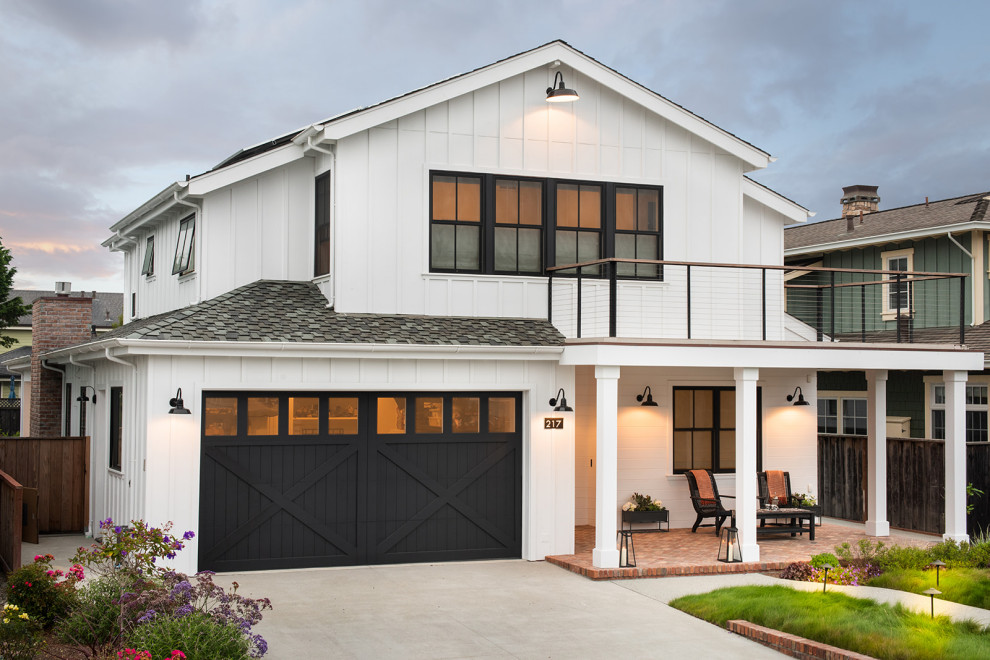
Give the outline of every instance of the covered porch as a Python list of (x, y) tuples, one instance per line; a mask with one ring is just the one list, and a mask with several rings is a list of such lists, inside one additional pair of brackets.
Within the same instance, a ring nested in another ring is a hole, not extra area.
[[(833, 548), (830, 532), (823, 526), (812, 553), (805, 537), (795, 559), (776, 550), (785, 547), (775, 538), (757, 538), (757, 471), (773, 469), (790, 472), (793, 491), (817, 495), (817, 371), (864, 370), (868, 381), (867, 521), (861, 534), (880, 538), (890, 535), (886, 506), (886, 384), (888, 368), (942, 371), (946, 388), (946, 487), (945, 538), (967, 539), (965, 511), (965, 387), (968, 370), (982, 369), (982, 354), (955, 347), (915, 345), (896, 348), (854, 343), (756, 342), (697, 340), (635, 340), (607, 338), (568, 340), (561, 362), (575, 367), (574, 399), (575, 485), (575, 560), (564, 562), (592, 570), (612, 571), (620, 566), (616, 538), (622, 505), (637, 491), (662, 500), (669, 510), (671, 533), (636, 535), (637, 558), (644, 538), (682, 539), (683, 552), (660, 551), (659, 557), (680, 557), (668, 566), (663, 559), (656, 567), (639, 560), (638, 572), (646, 566), (656, 574), (678, 574), (694, 555), (704, 564), (713, 563), (719, 542), (709, 527), (690, 534), (695, 517), (684, 472), (694, 468), (712, 468), (719, 493), (736, 497), (724, 503), (735, 510), (743, 564), (786, 564)], [(712, 411), (706, 424), (686, 423), (682, 394), (688, 390), (714, 393), (704, 403)], [(656, 406), (645, 408), (635, 399), (649, 387)], [(788, 398), (799, 386), (808, 405), (797, 406)], [(773, 566), (751, 567), (747, 570), (774, 570)], [(590, 559), (581, 551), (590, 542)], [(651, 539), (643, 547), (649, 558)], [(701, 548), (704, 538), (715, 546)]]

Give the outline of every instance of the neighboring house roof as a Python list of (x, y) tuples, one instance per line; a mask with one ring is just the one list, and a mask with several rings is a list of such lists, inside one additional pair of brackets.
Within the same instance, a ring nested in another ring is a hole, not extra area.
[[(902, 329), (901, 333), (903, 342), (909, 341), (914, 344), (959, 344), (959, 326), (954, 326), (917, 329), (910, 330)], [(990, 350), (990, 321), (976, 326), (965, 326), (965, 346), (970, 349), (983, 351), (986, 355)], [(865, 332), (865, 341), (872, 343), (890, 343), (897, 342), (897, 334), (896, 330)], [(863, 335), (859, 333), (842, 333), (835, 336), (840, 341), (847, 341), (858, 342), (863, 341)]]
[[(86, 297), (92, 298), (92, 324), (99, 328), (109, 328), (121, 319), (123, 312), (123, 293), (73, 291), (68, 295), (73, 298)], [(35, 300), (42, 297), (55, 297), (57, 292), (51, 291), (12, 289), (9, 297), (20, 297), (23, 303), (30, 308)], [(18, 326), (28, 327), (32, 326), (32, 315), (29, 313), (20, 317), (17, 323)]]
[(261, 280), (192, 306), (134, 321), (101, 336), (98, 340), (131, 339), (181, 341), (223, 341), (434, 345), (563, 346), (564, 338), (552, 324), (542, 319), (439, 317), (407, 315), (343, 314), (327, 308), (327, 301), (316, 285), (306, 282)]
[(32, 346), (20, 346), (16, 348), (1, 354), (0, 355), (0, 379), (8, 379), (12, 374), (16, 379), (20, 379), (21, 374), (18, 372), (12, 372), (5, 367), (8, 361), (32, 355), (31, 354)]
[(848, 231), (848, 220), (844, 218), (793, 226), (785, 228), (785, 255), (791, 255), (917, 238), (972, 228), (971, 223), (990, 222), (990, 191), (953, 198), (864, 214), (861, 223), (859, 215), (853, 216), (853, 230)]

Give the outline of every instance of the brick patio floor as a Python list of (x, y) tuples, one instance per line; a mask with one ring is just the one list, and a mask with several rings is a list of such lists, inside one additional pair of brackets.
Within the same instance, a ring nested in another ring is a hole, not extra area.
[(864, 525), (826, 519), (816, 530), (815, 542), (809, 541), (806, 535), (791, 537), (785, 534), (761, 537), (759, 541), (761, 562), (730, 564), (717, 561), (719, 539), (710, 527), (691, 534), (690, 528), (672, 529), (668, 532), (634, 534), (636, 567), (609, 569), (599, 569), (592, 566), (595, 531), (594, 526), (579, 526), (575, 528), (575, 555), (546, 556), (546, 561), (593, 579), (635, 578), (733, 573), (748, 573), (780, 570), (797, 561), (806, 561), (814, 554), (833, 551), (835, 546), (845, 542), (855, 546), (860, 539), (882, 540), (887, 545), (907, 545), (924, 546), (941, 541), (941, 536), (891, 530), (891, 537), (867, 537)]

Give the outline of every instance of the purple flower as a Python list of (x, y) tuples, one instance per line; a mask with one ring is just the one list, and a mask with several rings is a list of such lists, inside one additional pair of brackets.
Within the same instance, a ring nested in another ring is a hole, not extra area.
[(114, 529), (114, 533), (119, 535), (121, 532), (121, 527), (119, 526), (115, 526)]
[(193, 539), (195, 535), (193, 531), (186, 531), (183, 535), (183, 540), (188, 540)]
[(112, 525), (113, 522), (112, 518), (108, 517), (107, 519), (100, 521), (100, 527), (103, 528), (107, 528)]
[(156, 616), (156, 612), (152, 609), (148, 609), (138, 620), (139, 623), (145, 623), (152, 620)]

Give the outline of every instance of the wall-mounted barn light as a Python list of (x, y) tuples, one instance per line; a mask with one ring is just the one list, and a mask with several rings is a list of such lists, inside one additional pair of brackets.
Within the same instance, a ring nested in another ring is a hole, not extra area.
[(566, 397), (563, 388), (560, 388), (556, 397), (549, 399), (549, 405), (554, 406), (553, 411), (573, 412), (573, 409), (567, 405)]
[[(794, 401), (793, 405), (798, 406), (806, 406), (811, 404), (803, 397), (803, 392), (800, 386), (797, 386), (793, 394), (787, 396), (786, 399), (789, 402)], [(794, 400), (796, 396), (798, 398)]]
[(651, 389), (650, 386), (647, 386), (642, 394), (636, 396), (636, 400), (640, 402), (642, 406), (651, 406), (655, 407), (659, 405), (653, 400)]
[(190, 410), (184, 407), (184, 401), (183, 403), (181, 388), (178, 388), (175, 398), (170, 399), (169, 404), (171, 407), (169, 414), (191, 414)]
[(573, 89), (566, 88), (561, 72), (557, 71), (555, 75), (553, 86), (547, 88), (547, 102), (555, 103), (566, 102), (574, 102), (580, 98), (577, 92)]
[[(95, 388), (92, 386), (84, 385), (80, 387), (80, 396), (76, 397), (76, 401), (81, 402), (87, 402), (91, 401), (95, 404), (97, 400)], [(92, 400), (85, 393), (87, 388), (93, 391)]]

